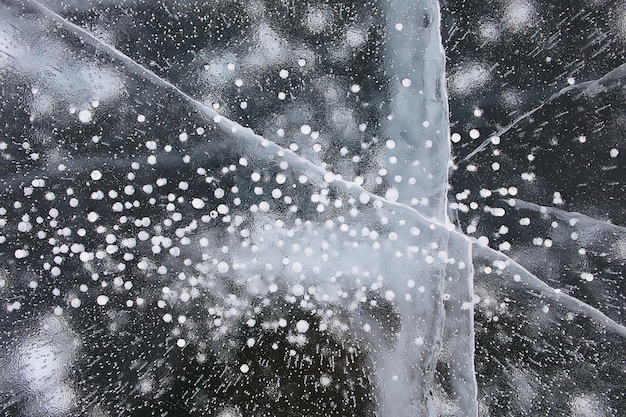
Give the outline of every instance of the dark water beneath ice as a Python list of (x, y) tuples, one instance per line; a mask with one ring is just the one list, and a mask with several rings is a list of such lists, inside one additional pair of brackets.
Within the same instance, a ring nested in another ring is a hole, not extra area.
[[(411, 9), (403, 1), (358, 2), (214, 1), (208, 2), (2, 2), (0, 9), (0, 156), (0, 326), (0, 406), (6, 416), (334, 416), (485, 415), (620, 416), (626, 406), (624, 348), (626, 229), (624, 167), (626, 8), (620, 2), (534, 1), (441, 2), (442, 51), (436, 3), (424, 0)], [(445, 50), (447, 91), (443, 89)]]

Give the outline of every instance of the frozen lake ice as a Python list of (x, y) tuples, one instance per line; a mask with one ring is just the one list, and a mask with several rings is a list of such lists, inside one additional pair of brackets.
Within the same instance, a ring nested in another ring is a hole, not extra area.
[(626, 54), (626, 7), (619, 2), (496, 0), (468, 6), (465, 2), (424, 0), (330, 1), (227, 0), (167, 2), (65, 1), (3, 1), (0, 14), (1, 137), (0, 266), (1, 314), (0, 405), (7, 416), (326, 416), (517, 415), (620, 416), (625, 405), (624, 337), (626, 234), (624, 145)]

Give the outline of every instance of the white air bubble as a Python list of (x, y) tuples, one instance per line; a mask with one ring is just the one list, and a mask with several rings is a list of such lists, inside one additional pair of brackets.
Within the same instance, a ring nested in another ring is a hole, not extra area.
[(80, 122), (85, 123), (90, 123), (88, 122), (92, 121), (92, 112), (89, 110), (83, 110), (79, 112), (78, 117)]
[(198, 198), (194, 198), (192, 201), (192, 206), (196, 209), (201, 209), (205, 206), (205, 202), (202, 199)]
[(304, 320), (301, 320), (296, 323), (296, 328), (299, 333), (305, 333), (308, 331), (309, 327), (310, 326), (308, 322)]
[(385, 199), (391, 202), (395, 202), (398, 200), (399, 196), (399, 192), (398, 190), (394, 188), (389, 188), (385, 193)]
[(222, 261), (223, 262), (219, 262), (217, 266), (218, 272), (223, 273), (224, 273), (228, 272), (229, 268), (229, 266), (226, 262)]

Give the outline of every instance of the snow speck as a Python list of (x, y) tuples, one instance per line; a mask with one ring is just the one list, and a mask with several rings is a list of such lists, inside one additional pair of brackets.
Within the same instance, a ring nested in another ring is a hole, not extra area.
[(308, 135), (310, 134), (312, 130), (310, 126), (306, 124), (305, 124), (301, 126), (300, 130), (302, 134)]
[(183, 347), (187, 344), (186, 343), (185, 339), (181, 339), (183, 338), (179, 339), (178, 339), (176, 343), (178, 347), (182, 348)]
[(241, 364), (240, 371), (245, 374), (249, 372), (249, 366), (247, 364), (243, 364), (242, 366)]

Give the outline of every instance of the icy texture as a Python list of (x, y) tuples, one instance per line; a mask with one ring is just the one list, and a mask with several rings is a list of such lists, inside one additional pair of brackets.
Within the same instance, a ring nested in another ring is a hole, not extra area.
[[(624, 198), (626, 171), (623, 158), (624, 130), (625, 7), (623, 2), (538, 1), (512, 0), (483, 2), (468, 10), (467, 3), (449, 2), (445, 33), (448, 64), (453, 151), (455, 158), (450, 199), (457, 212), (459, 226), (482, 246), (474, 245), (476, 321), (476, 370), (479, 389), (480, 414), (493, 416), (516, 415), (622, 415), (626, 396), (623, 362), (626, 301), (624, 283)], [(593, 326), (584, 317), (608, 324), (605, 328)], [(545, 285), (556, 290), (551, 296)], [(462, 75), (473, 74), (473, 82)]]
[[(522, 415), (548, 409), (568, 415), (616, 414), (623, 401), (623, 285), (605, 276), (620, 274), (626, 251), (622, 217), (596, 220), (593, 212), (537, 205), (544, 200), (513, 181), (492, 188), (488, 178), (479, 178), (466, 193), (464, 182), (484, 168), (471, 165), (523, 124), (565, 99), (622, 94), (623, 64), (581, 83), (560, 87), (491, 126), (465, 125), (473, 147), (453, 135), (455, 160), (451, 158), (442, 30), (453, 60), (457, 49), (455, 4), (447, 5), (448, 28), (442, 29), (439, 6), (434, 0), (385, 0), (366, 2), (211, 1), (207, 2), (3, 2), (0, 10), (1, 154), (0, 292), (5, 300), (0, 322), (0, 398), (3, 412), (12, 416), (208, 416), (331, 416)], [(500, 10), (503, 24), (478, 21), (483, 42), (493, 45), (504, 35), (520, 37), (539, 21), (540, 7), (528, 1), (506, 1)], [(495, 77), (486, 63), (457, 60), (449, 76), (453, 119), (463, 116), (467, 97), (487, 89)], [(512, 216), (508, 229), (550, 226), (551, 230), (533, 237), (532, 245), (559, 251), (539, 257), (526, 246), (498, 240), (506, 231), (476, 236), (488, 219)], [(549, 273), (559, 261), (572, 268), (586, 292), (568, 287)], [(604, 153), (612, 162), (603, 172), (623, 171), (619, 143), (610, 143)], [(494, 153), (488, 166), (516, 170), (520, 159), (506, 147), (507, 162)], [(594, 252), (607, 266), (571, 259)], [(520, 178), (529, 183), (539, 175), (529, 168)], [(577, 386), (594, 379), (599, 389)], [(481, 136), (490, 126), (498, 138)], [(593, 133), (575, 136), (580, 145)], [(480, 118), (485, 110), (475, 107), (473, 117)], [(554, 205), (563, 203), (555, 190)]]

